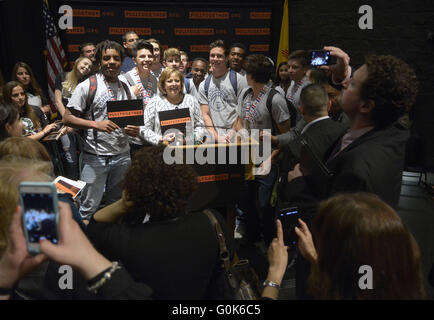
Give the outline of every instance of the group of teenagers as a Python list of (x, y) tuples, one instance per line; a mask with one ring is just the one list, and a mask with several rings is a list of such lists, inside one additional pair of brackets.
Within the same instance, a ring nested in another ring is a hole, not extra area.
[[(87, 42), (80, 47), (81, 56), (75, 61), (72, 71), (59, 75), (56, 81), (55, 100), (64, 131), (59, 142), (68, 177), (86, 182), (78, 204), (67, 198), (60, 206), (60, 241), (57, 246), (42, 240), (40, 256), (28, 256), (21, 228), (17, 191), (0, 194), (9, 204), (3, 207), (0, 272), (0, 292), (5, 298), (25, 296), (26, 273), (45, 265), (42, 298), (106, 299), (216, 299), (222, 269), (215, 230), (204, 212), (187, 212), (189, 198), (198, 189), (197, 174), (186, 164), (166, 164), (163, 159), (164, 147), (180, 137), (162, 130), (159, 116), (162, 111), (188, 109), (192, 126), (191, 137), (181, 137), (181, 142), (226, 144), (234, 141), (235, 133), (243, 129), (262, 129), (259, 139), (272, 143), (271, 155), (260, 166), (260, 174), (242, 184), (236, 204), (239, 224), (235, 232), (247, 245), (263, 240), (268, 248), (269, 267), (262, 294), (263, 299), (278, 299), (279, 289), (291, 259), (295, 260), (297, 299), (423, 299), (425, 295), (418, 245), (396, 212), (400, 191), (406, 143), (409, 135), (405, 119), (415, 101), (418, 83), (413, 71), (404, 61), (392, 56), (367, 55), (363, 65), (353, 72), (348, 54), (336, 47), (324, 47), (337, 60), (334, 65), (311, 69), (306, 51), (297, 50), (276, 67), (270, 58), (260, 54), (248, 54), (245, 46), (238, 42), (228, 49), (222, 39), (210, 43), (209, 59), (195, 58), (189, 66), (187, 53), (168, 47), (160, 58), (160, 44), (156, 39), (142, 40), (131, 30), (123, 36), (123, 45), (108, 39), (96, 45)], [(1, 137), (0, 148), (0, 179), (14, 190), (22, 180), (52, 181), (53, 169), (48, 153), (36, 141), (58, 129), (56, 123), (43, 122), (49, 112), (42, 103), (31, 103), (36, 95), (43, 96), (28, 65), (20, 63), (14, 69), (16, 79), (4, 85), (0, 110)], [(107, 116), (107, 101), (139, 99), (143, 101), (144, 125), (120, 127)], [(297, 245), (285, 243), (282, 223), (275, 217), (280, 208), (295, 207), (301, 214), (294, 231), (298, 238)], [(59, 290), (57, 267), (66, 263), (79, 272), (74, 279), (83, 290)], [(313, 153), (333, 173), (326, 179), (303, 164), (303, 143), (307, 143)], [(231, 259), (236, 260), (233, 232), (220, 212), (212, 210), (223, 230)], [(360, 289), (358, 269), (363, 265), (372, 266), (374, 289)]]

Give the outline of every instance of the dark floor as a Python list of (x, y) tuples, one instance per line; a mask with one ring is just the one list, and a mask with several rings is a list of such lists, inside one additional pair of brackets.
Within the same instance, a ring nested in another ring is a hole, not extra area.
[[(425, 280), (425, 288), (428, 299), (434, 299), (434, 288), (429, 285), (427, 281), (427, 277), (431, 267), (434, 262), (434, 202), (430, 194), (425, 190), (424, 183), (419, 183), (419, 174), (410, 172), (404, 172), (400, 199), (398, 213), (418, 243), (421, 251), (422, 263), (422, 268)], [(248, 259), (256, 271), (261, 282), (266, 278), (268, 265), (266, 255), (266, 249), (264, 243), (259, 243), (249, 246), (241, 246), (236, 240), (239, 259)], [(288, 269), (283, 281), (279, 299), (284, 300), (295, 300), (295, 268), (293, 267)], [(434, 174), (428, 174), (427, 181), (428, 185), (434, 185)]]

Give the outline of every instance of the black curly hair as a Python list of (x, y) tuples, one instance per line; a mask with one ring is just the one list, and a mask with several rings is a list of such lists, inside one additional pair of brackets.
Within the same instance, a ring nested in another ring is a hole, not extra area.
[(368, 76), (362, 85), (360, 92), (362, 99), (366, 100), (370, 99), (375, 102), (375, 107), (373, 111), (373, 121), (377, 127), (383, 127), (393, 123), (407, 111), (408, 113), (414, 104), (418, 93), (418, 81), (415, 72), (403, 61), (391, 55), (370, 55), (365, 58), (365, 64), (368, 70)]
[(95, 58), (98, 63), (101, 63), (102, 57), (105, 51), (109, 49), (113, 49), (117, 51), (120, 55), (121, 61), (123, 61), (125, 57), (125, 51), (123, 47), (118, 43), (114, 41), (106, 40), (103, 41), (99, 43), (98, 43), (96, 47)]
[(141, 223), (148, 213), (150, 216), (150, 221), (160, 221), (175, 218), (185, 214), (189, 198), (197, 188), (197, 176), (193, 168), (186, 164), (176, 164), (168, 165), (163, 160), (164, 146), (155, 146), (143, 148), (135, 153), (130, 167), (127, 171), (123, 184), (123, 188), (126, 194), (127, 200), (133, 202), (134, 206), (125, 216), (124, 223)]

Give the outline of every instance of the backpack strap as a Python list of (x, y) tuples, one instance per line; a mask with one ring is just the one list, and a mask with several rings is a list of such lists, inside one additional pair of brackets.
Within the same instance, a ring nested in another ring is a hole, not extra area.
[(266, 106), (271, 118), (272, 122), (272, 135), (276, 135), (278, 132), (277, 124), (276, 123), (273, 117), (272, 112), (272, 102), (274, 95), (278, 93), (278, 91), (273, 88), (272, 88), (269, 93), (268, 98), (267, 96)]
[(237, 96), (237, 72), (231, 69), (229, 75), (230, 81), (233, 88), (236, 96)]
[(119, 80), (122, 85), (122, 86), (126, 93), (128, 101), (129, 100), (133, 99), (132, 98), (131, 93), (127, 84), (120, 80)]
[(215, 231), (217, 240), (219, 247), (219, 257), (226, 272), (228, 276), (229, 281), (234, 288), (236, 287), (236, 283), (234, 278), (232, 276), (230, 260), (230, 255), (226, 245), (226, 240), (222, 229), (218, 221), (210, 210), (206, 209), (202, 211), (208, 218), (210, 221), (212, 226)]
[(136, 85), (135, 81), (134, 81), (129, 73), (125, 73), (123, 74), (127, 81), (130, 86), (134, 86)]
[(185, 77), (184, 78), (184, 83), (186, 91), (189, 95), (190, 92), (190, 83), (189, 78)]
[(252, 93), (253, 89), (250, 87), (249, 87), (244, 94), (242, 98), (242, 101), (244, 101), (248, 94), (251, 93)]
[[(296, 126), (297, 121), (299, 117), (299, 114), (297, 110), (294, 106), (293, 103), (284, 97), (286, 104), (290, 117), (290, 122), (291, 128)], [(268, 96), (266, 103), (266, 105), (272, 119), (273, 128), (272, 129), (272, 133), (278, 133), (277, 126), (272, 115), (272, 100), (275, 94), (279, 93), (276, 89), (272, 88)]]
[[(237, 72), (231, 69), (229, 71), (229, 75), (230, 81), (236, 96), (237, 96), (238, 92), (237, 91)], [(209, 75), (205, 80), (205, 86), (204, 84), (205, 93), (208, 99), (208, 92), (212, 75)]]
[(97, 87), (97, 82), (96, 75), (93, 75), (89, 77), (89, 93), (86, 102), (85, 112), (89, 111), (94, 99), (96, 93)]
[(208, 76), (205, 80), (204, 88), (205, 90), (205, 94), (208, 100), (208, 93), (211, 80), (212, 76), (213, 78), (212, 74)]

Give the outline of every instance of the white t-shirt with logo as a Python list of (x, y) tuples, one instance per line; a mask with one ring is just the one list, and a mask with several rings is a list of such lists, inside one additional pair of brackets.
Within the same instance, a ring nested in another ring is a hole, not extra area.
[(201, 104), (208, 105), (212, 121), (219, 135), (225, 135), (232, 126), (237, 117), (236, 107), (237, 109), (238, 99), (241, 93), (247, 86), (245, 78), (237, 74), (237, 95), (235, 92), (230, 80), (230, 71), (228, 70), (224, 76), (217, 78), (210, 74), (211, 79), (208, 91), (208, 97), (205, 92), (205, 81), (201, 82), (199, 89), (199, 103)]
[[(272, 118), (266, 106), (266, 102), (270, 93), (270, 89), (268, 87), (268, 91), (262, 96), (261, 100), (257, 103), (256, 107), (252, 113), (252, 117), (249, 121), (249, 125), (250, 129), (272, 129), (272, 119), (274, 119), (275, 123), (279, 124), (289, 119), (290, 117), (284, 96), (279, 93), (274, 94), (272, 101), (272, 109), (271, 107)], [(247, 110), (252, 99), (252, 92), (248, 93), (244, 99), (243, 99), (245, 92), (250, 89), (246, 87), (242, 92), (239, 98), (239, 101), (237, 109), (237, 113), (242, 120), (244, 121)]]
[[(87, 120), (92, 120), (91, 111), (93, 110), (95, 121), (101, 121), (108, 120), (107, 109), (107, 101), (112, 100), (112, 96), (108, 89), (101, 73), (96, 73), (97, 87), (94, 99), (88, 111), (85, 112), (87, 99), (89, 94), (89, 86), (90, 80), (88, 79), (78, 84), (71, 97), (67, 106), (68, 109), (76, 110), (82, 113), (81, 117)], [(96, 141), (94, 140), (94, 129), (87, 129), (84, 135), (84, 151), (89, 153), (101, 155), (117, 155), (129, 151), (128, 136), (125, 134), (123, 129), (116, 130), (110, 133), (106, 133), (101, 131), (96, 131)], [(127, 100), (128, 96), (120, 82), (116, 83), (107, 82), (113, 93), (116, 100)]]

